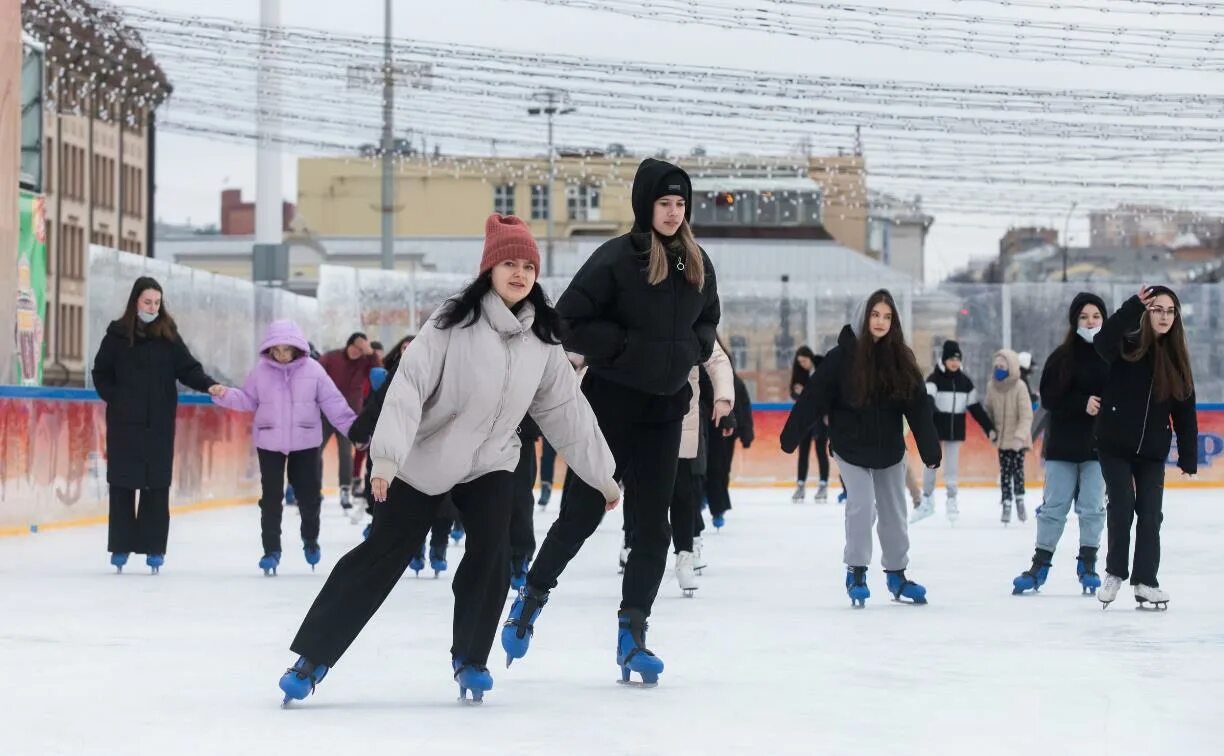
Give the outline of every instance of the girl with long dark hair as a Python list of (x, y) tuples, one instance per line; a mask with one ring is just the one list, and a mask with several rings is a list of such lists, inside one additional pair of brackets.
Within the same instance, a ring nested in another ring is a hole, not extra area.
[(1104, 300), (1095, 294), (1085, 292), (1075, 295), (1068, 312), (1069, 329), (1063, 343), (1050, 355), (1042, 375), (1039, 389), (1042, 406), (1048, 413), (1049, 423), (1044, 445), (1044, 484), (1043, 501), (1036, 514), (1037, 526), (1036, 545), (1030, 568), (1013, 580), (1013, 594), (1039, 589), (1046, 581), (1056, 549), (1073, 504), (1078, 517), (1079, 545), (1076, 570), (1083, 594), (1095, 594), (1101, 583), (1096, 567), (1101, 535), (1105, 525), (1105, 489), (1093, 426), (1099, 415), (1110, 368), (1093, 347), (1108, 313)]
[[(682, 422), (690, 403), (689, 369), (711, 358), (720, 314), (715, 274), (711, 262), (694, 240), (689, 223), (692, 195), (690, 178), (680, 167), (648, 158), (639, 167), (631, 190), (635, 224), (632, 232), (605, 243), (584, 263), (557, 304), (566, 326), (565, 349), (585, 356), (589, 368), (581, 384), (616, 458), (616, 479), (624, 482), (632, 542), (624, 573), (618, 623), (616, 660), (625, 683), (635, 671), (647, 685), (655, 683), (664, 663), (645, 646), (646, 623), (665, 572), (670, 541), (668, 514), (676, 480)], [(602, 520), (604, 496), (585, 480), (568, 474), (560, 514), (539, 550), (523, 590), (512, 607), (501, 639), (509, 659), (520, 658), (528, 651), (531, 632), (558, 577)]]
[[(1139, 606), (1167, 607), (1170, 595), (1159, 588), (1158, 576), (1165, 466), (1175, 432), (1178, 454), (1177, 464), (1186, 478), (1197, 474), (1198, 438), (1194, 383), (1183, 326), (1180, 302), (1173, 290), (1165, 286), (1144, 287), (1105, 322), (1093, 345), (1109, 365), (1109, 374), (1095, 427), (1101, 469), (1108, 493), (1108, 548), (1105, 579), (1097, 597), (1105, 607), (1115, 599), (1123, 581), (1129, 577)], [(1130, 529), (1136, 519), (1134, 570), (1130, 571)]]
[[(824, 419), (820, 418), (814, 427), (812, 433), (800, 442), (797, 475), (797, 486), (792, 496), (792, 502), (803, 502), (810, 461), (810, 453), (814, 442), (818, 465), (819, 477), (819, 486), (814, 498), (815, 503), (823, 503), (827, 501), (828, 480), (830, 472), (828, 431)], [(815, 373), (823, 358), (815, 354), (811, 348), (805, 345), (796, 350), (791, 372), (790, 393), (792, 400), (798, 399), (811, 377)]]
[(853, 606), (862, 607), (870, 594), (865, 581), (872, 554), (872, 525), (877, 523), (888, 589), (895, 599), (926, 604), (926, 588), (905, 578), (909, 547), (905, 473), (903, 419), (907, 419), (926, 467), (939, 467), (941, 451), (924, 383), (911, 349), (906, 344), (896, 304), (888, 290), (878, 290), (868, 298), (862, 315), (843, 328), (836, 347), (829, 352), (795, 404), (781, 435), (782, 449), (790, 454), (819, 418), (828, 416), (831, 442), (847, 494), (845, 509), (846, 543), (844, 557), (847, 568), (845, 584)]
[(164, 304), (162, 286), (152, 277), (139, 277), (133, 284), (122, 317), (109, 325), (93, 363), (92, 380), (99, 395), (106, 405), (109, 500), (108, 547), (113, 565), (121, 572), (131, 553), (146, 554), (146, 563), (156, 574), (164, 563), (169, 531), (169, 492), (172, 481), (178, 382), (216, 397), (226, 390), (204, 371), (182, 340), (175, 321)]
[(400, 579), (449, 491), (468, 532), (466, 550), (451, 585), (455, 598), (451, 667), (462, 697), (480, 701), (493, 682), (486, 665), (510, 582), (508, 537), (512, 503), (512, 476), (520, 455), (516, 429), (527, 410), (578, 474), (595, 483), (609, 510), (619, 502), (620, 491), (613, 477), (615, 463), (559, 342), (560, 321), (537, 282), (539, 251), (524, 221), (494, 214), (486, 222), (486, 241), (478, 279), (436, 311), (404, 354), (389, 388), (371, 443), (372, 474), (370, 486), (376, 509), (370, 536), (337, 563), (290, 646), (300, 657), (279, 681), (286, 701), (305, 698), (337, 662)]

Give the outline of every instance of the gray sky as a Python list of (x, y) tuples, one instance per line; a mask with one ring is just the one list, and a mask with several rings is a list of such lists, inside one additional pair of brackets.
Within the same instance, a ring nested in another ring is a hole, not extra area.
[[(1188, 71), (1114, 69), (1063, 62), (1002, 61), (974, 55), (951, 55), (827, 41), (820, 42), (754, 32), (662, 23), (512, 0), (450, 0), (430, 3), (396, 0), (395, 36), (420, 40), (494, 46), (533, 52), (572, 54), (645, 61), (722, 66), (879, 79), (919, 80), (940, 83), (1224, 94), (1224, 74)], [(220, 189), (237, 186), (254, 198), (254, 147), (162, 133), (158, 157), (158, 215), (168, 221), (217, 222)], [(927, 280), (934, 280), (964, 264), (971, 256), (992, 255), (997, 249), (997, 240), (1009, 225), (1046, 224), (1062, 228), (1063, 217), (1001, 217), (939, 213), (928, 244)], [(351, 0), (341, 3), (318, 0), (283, 0), (282, 15), (284, 24), (363, 34), (381, 34), (382, 0)], [(177, 13), (197, 13), (258, 22), (259, 0), (166, 0), (135, 2), (120, 0), (117, 4)], [(921, 4), (924, 9), (1066, 21), (1069, 15), (1034, 9), (1008, 10), (992, 3), (943, 0)], [(1082, 12), (1069, 19), (1098, 23), (1144, 23), (1144, 17)], [(1224, 32), (1220, 19), (1189, 19), (1179, 23), (1162, 21), (1160, 26)], [(1078, 210), (1071, 224), (1071, 243), (1087, 243), (1086, 207)], [(287, 199), (293, 199), (296, 173), (295, 155), (287, 152), (285, 170)], [(870, 0), (873, 4), (912, 8), (908, 0)], [(1080, 4), (1100, 4), (1102, 0), (1080, 0)], [(559, 142), (565, 139), (564, 125), (559, 126)], [(923, 191), (924, 197), (933, 199), (934, 191)], [(817, 139), (813, 152), (823, 152)], [(874, 188), (889, 188), (874, 180)]]

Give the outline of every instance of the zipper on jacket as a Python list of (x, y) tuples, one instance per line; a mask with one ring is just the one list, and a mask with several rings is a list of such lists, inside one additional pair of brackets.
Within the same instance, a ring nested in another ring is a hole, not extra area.
[(1145, 408), (1144, 418), (1139, 441), (1136, 450), (1136, 454), (1139, 454), (1146, 434), (1146, 428), (1150, 411), (1150, 407), (1151, 397), (1154, 385), (1154, 376), (1149, 386), (1149, 391)]

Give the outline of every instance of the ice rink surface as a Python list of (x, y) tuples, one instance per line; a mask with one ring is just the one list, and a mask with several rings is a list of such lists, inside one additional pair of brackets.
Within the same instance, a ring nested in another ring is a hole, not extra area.
[[(286, 647), (331, 564), (361, 536), (333, 502), (325, 503), (320, 573), (312, 574), (295, 545), (297, 514), (286, 512), (286, 557), (276, 578), (262, 576), (256, 506), (176, 516), (166, 565), (156, 578), (135, 557), (121, 576), (108, 566), (102, 526), (0, 540), (0, 754), (256, 754), (268, 756), (307, 754), (822, 754), (1218, 754), (1224, 752), (1224, 515), (1218, 491), (1169, 490), (1165, 504), (1161, 582), (1173, 598), (1168, 613), (1137, 611), (1128, 586), (1108, 611), (1081, 593), (1074, 572), (1078, 530), (1073, 516), (1042, 594), (1012, 597), (1010, 580), (1029, 565), (1035, 523), (1000, 525), (995, 491), (963, 491), (961, 522), (950, 528), (942, 513), (913, 527), (910, 577), (928, 586), (930, 604), (921, 608), (891, 602), (877, 560), (868, 579), (873, 595), (865, 610), (851, 610), (844, 588), (842, 513), (838, 505), (791, 504), (788, 490), (737, 490), (725, 530), (706, 533), (706, 571), (695, 599), (682, 598), (670, 566), (651, 620), (648, 644), (667, 664), (658, 689), (641, 691), (614, 685), (620, 513), (612, 513), (570, 567), (542, 615), (530, 654), (507, 671), (497, 642), (489, 665), (496, 681), (482, 708), (458, 705), (448, 657), (452, 599), (448, 580), (407, 576), (315, 695), (282, 711), (277, 679), (294, 658)], [(555, 504), (536, 516), (540, 539), (557, 512)], [(451, 548), (452, 571), (463, 550)]]

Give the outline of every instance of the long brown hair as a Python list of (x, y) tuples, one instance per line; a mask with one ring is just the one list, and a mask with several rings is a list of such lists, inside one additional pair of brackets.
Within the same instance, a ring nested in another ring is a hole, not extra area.
[[(909, 400), (922, 383), (922, 376), (912, 350), (906, 345), (900, 315), (894, 299), (887, 289), (876, 290), (868, 299), (862, 321), (859, 325), (857, 342), (851, 370), (852, 400), (855, 406), (862, 407), (872, 403)], [(892, 324), (888, 333), (878, 341), (873, 340), (869, 328), (871, 311), (879, 303), (887, 304), (893, 313)]]
[(135, 343), (138, 319), (137, 314), (139, 297), (145, 290), (154, 290), (163, 296), (158, 317), (154, 322), (146, 325), (142, 324), (144, 334), (150, 338), (176, 341), (179, 337), (176, 323), (166, 307), (163, 289), (155, 278), (143, 276), (134, 281), (125, 310), (119, 321), (128, 337), (130, 345)]
[(1157, 334), (1151, 324), (1151, 315), (1147, 312), (1141, 317), (1138, 343), (1131, 349), (1123, 349), (1122, 358), (1130, 362), (1141, 362), (1150, 352), (1153, 356), (1153, 396), (1161, 403), (1173, 399), (1184, 401), (1190, 397), (1194, 389), (1193, 377), (1183, 325), (1180, 301), (1171, 290), (1162, 287), (1155, 292), (1156, 296), (1167, 295), (1173, 300), (1176, 314), (1172, 328), (1163, 337)]
[[(702, 252), (693, 235), (689, 224), (686, 219), (681, 225), (676, 235), (685, 250), (684, 275), (687, 281), (699, 291), (703, 290), (705, 279), (705, 270)], [(648, 284), (657, 285), (668, 279), (670, 264), (667, 259), (667, 248), (661, 236), (652, 229), (648, 266)]]

